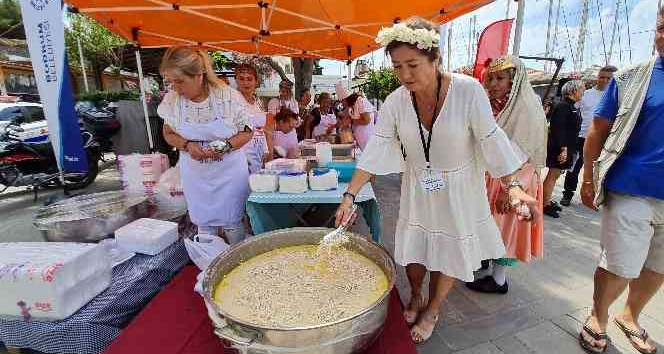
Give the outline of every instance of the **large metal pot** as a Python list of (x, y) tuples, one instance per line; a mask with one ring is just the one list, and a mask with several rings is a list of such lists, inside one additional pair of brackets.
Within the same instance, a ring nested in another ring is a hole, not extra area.
[(110, 237), (115, 230), (137, 219), (149, 216), (148, 200), (146, 196), (118, 191), (113, 191), (77, 196), (63, 200), (39, 209), (33, 224), (39, 229), (48, 241), (65, 242), (94, 242)]
[(253, 324), (228, 314), (212, 300), (216, 286), (222, 281), (223, 277), (241, 263), (257, 255), (279, 248), (290, 246), (318, 244), (324, 235), (332, 230), (325, 228), (293, 228), (270, 232), (250, 238), (230, 248), (213, 260), (205, 272), (203, 283), (204, 296), (210, 316), (217, 327), (215, 333), (243, 354), (284, 353), (347, 354), (359, 352), (367, 348), (381, 332), (386, 318), (390, 292), (394, 286), (395, 274), (395, 267), (393, 259), (383, 247), (360, 235), (350, 234), (351, 241), (348, 247), (372, 260), (385, 272), (389, 282), (387, 291), (373, 304), (363, 311), (332, 323), (323, 323), (318, 325), (295, 328), (266, 327)]

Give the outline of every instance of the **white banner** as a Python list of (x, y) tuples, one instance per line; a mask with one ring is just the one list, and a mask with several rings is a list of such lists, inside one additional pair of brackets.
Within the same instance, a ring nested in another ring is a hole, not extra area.
[(59, 167), (61, 171), (87, 171), (87, 162), (83, 147), (77, 118), (74, 112), (74, 103), (68, 66), (66, 63), (62, 0), (20, 0), (23, 21), (33, 69), (45, 115), (48, 122), (49, 134), (55, 152)]

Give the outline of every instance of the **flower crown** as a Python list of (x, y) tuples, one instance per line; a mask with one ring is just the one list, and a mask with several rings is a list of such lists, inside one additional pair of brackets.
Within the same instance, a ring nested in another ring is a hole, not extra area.
[(383, 46), (387, 46), (391, 41), (396, 41), (413, 44), (420, 49), (425, 50), (437, 47), (440, 40), (439, 34), (434, 30), (429, 30), (421, 28), (415, 29), (409, 27), (404, 23), (398, 23), (388, 28), (382, 28), (379, 32), (375, 41)]

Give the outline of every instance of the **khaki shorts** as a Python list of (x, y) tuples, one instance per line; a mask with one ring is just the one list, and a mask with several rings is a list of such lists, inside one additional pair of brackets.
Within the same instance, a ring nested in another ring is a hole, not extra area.
[(599, 266), (614, 274), (626, 278), (637, 278), (644, 267), (660, 274), (664, 274), (664, 200), (609, 192), (602, 211), (601, 230), (601, 252)]

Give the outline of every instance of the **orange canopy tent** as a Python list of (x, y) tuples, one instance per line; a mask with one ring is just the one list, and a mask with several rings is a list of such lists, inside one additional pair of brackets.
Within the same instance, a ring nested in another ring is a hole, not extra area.
[[(371, 0), (177, 0), (170, 2), (158, 0), (64, 0), (71, 6), (73, 11), (89, 16), (113, 32), (132, 42), (140, 48), (156, 48), (177, 45), (193, 45), (197, 47), (265, 56), (284, 56), (317, 58), (349, 61), (379, 48), (374, 39), (381, 28), (412, 16), (417, 16), (439, 23), (446, 22), (494, 1), (490, 0), (385, 0), (381, 1)], [(144, 86), (140, 85), (150, 150), (154, 147), (145, 98)], [(138, 50), (136, 54), (140, 81), (143, 82), (143, 73)]]
[(351, 60), (379, 48), (374, 39), (379, 29), (412, 16), (418, 16), (440, 23), (446, 22), (494, 1), (490, 0), (412, 0), (408, 1), (341, 0), (182, 0), (169, 2), (158, 0), (65, 0), (74, 10), (93, 18), (112, 31), (143, 48), (164, 47), (187, 44), (206, 48), (267, 56), (277, 55), (345, 60)]

